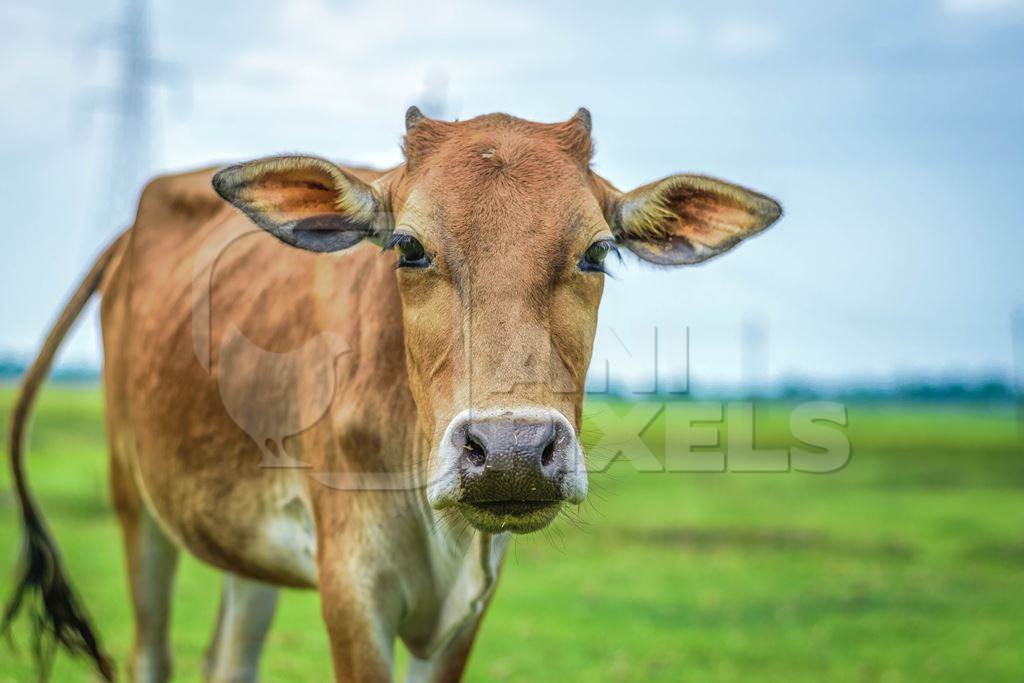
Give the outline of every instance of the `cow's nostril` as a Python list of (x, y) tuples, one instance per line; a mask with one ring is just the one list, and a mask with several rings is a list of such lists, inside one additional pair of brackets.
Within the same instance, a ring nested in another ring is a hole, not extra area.
[(556, 438), (552, 438), (550, 442), (545, 447), (541, 456), (541, 464), (545, 467), (549, 466), (552, 462), (554, 458), (555, 446)]
[[(587, 488), (586, 473), (573, 425), (558, 411), (538, 408), (498, 409), (473, 411), (466, 410), (452, 418), (438, 447), (435, 460), (438, 465), (433, 472), (427, 491), (428, 501), (435, 510), (455, 506), (480, 513), (469, 521), (483, 531), (480, 514), (493, 520), (500, 517), (503, 525), (512, 518), (525, 518), (535, 514), (545, 524), (551, 519), (540, 514), (557, 510), (560, 502), (580, 503), (585, 499)], [(498, 525), (498, 531), (515, 530), (519, 527)]]
[(482, 467), (486, 461), (486, 452), (482, 444), (471, 435), (467, 435), (465, 449), (466, 453), (466, 457), (471, 464), (476, 467)]

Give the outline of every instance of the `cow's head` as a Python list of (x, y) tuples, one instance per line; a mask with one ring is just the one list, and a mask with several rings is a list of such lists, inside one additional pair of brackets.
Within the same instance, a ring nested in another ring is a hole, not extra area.
[(591, 117), (584, 108), (564, 124), (537, 124), (498, 113), (456, 123), (428, 119), (413, 107), (406, 115), (405, 163), (369, 185), (329, 161), (308, 157), (277, 157), (224, 169), (213, 178), (217, 191), (278, 239), (301, 249), (331, 253), (367, 240), (394, 251), (404, 316), (407, 368), (422, 431), (430, 445), (428, 499), (435, 508), (455, 507), (479, 530), (529, 532), (549, 524), (564, 502), (580, 503), (587, 495), (587, 475), (579, 439), (583, 392), (609, 255), (624, 247), (646, 261), (665, 266), (695, 264), (725, 252), (775, 222), (782, 210), (773, 199), (732, 184), (698, 175), (674, 175), (623, 194), (591, 170)]

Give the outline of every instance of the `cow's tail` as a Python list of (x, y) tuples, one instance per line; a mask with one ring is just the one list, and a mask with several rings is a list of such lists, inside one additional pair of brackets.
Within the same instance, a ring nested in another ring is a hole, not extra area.
[(13, 620), (23, 608), (30, 611), (34, 624), (33, 648), (42, 679), (46, 677), (55, 647), (59, 645), (72, 654), (90, 657), (106, 681), (114, 679), (114, 669), (110, 659), (102, 650), (92, 624), (67, 575), (55, 541), (48, 529), (28, 484), (24, 464), (28, 421), (39, 389), (46, 379), (60, 345), (100, 283), (125, 234), (103, 252), (72, 296), (52, 328), (32, 366), (26, 372), (10, 419), (9, 450), (11, 471), (22, 522), (22, 554), (13, 591), (4, 610), (0, 631), (8, 634)]

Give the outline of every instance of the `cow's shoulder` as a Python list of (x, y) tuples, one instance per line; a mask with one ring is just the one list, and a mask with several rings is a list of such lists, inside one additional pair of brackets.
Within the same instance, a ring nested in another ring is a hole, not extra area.
[(187, 172), (162, 175), (151, 180), (145, 187), (140, 198), (136, 224), (157, 223), (169, 221), (176, 222), (200, 223), (227, 209), (228, 205), (217, 195), (212, 186), (212, 176), (221, 167), (215, 166)]
[(350, 173), (359, 179), (367, 183), (372, 183), (379, 178), (389, 172), (392, 169), (384, 170), (377, 169), (368, 166), (344, 164), (343, 163), (338, 165), (344, 170)]
[[(212, 177), (225, 165), (217, 165), (190, 171), (160, 175), (147, 182), (140, 197), (136, 224), (183, 223), (193, 225), (199, 225), (223, 212), (231, 212), (231, 206), (216, 194), (212, 186)], [(344, 165), (343, 169), (365, 182), (371, 183), (383, 175), (386, 171), (360, 165)]]

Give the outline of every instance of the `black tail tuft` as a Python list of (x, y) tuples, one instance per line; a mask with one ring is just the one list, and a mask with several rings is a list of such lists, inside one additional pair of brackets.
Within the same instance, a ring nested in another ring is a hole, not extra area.
[(13, 620), (23, 608), (30, 610), (34, 618), (33, 648), (42, 681), (47, 677), (55, 647), (60, 646), (73, 655), (85, 655), (93, 660), (99, 672), (106, 681), (114, 681), (114, 668), (110, 660), (102, 651), (89, 619), (65, 573), (55, 544), (32, 505), (23, 511), (24, 529), (22, 555), (14, 590), (4, 611), (0, 632), (9, 635)]
[(34, 650), (40, 669), (40, 680), (45, 680), (56, 646), (61, 646), (71, 653), (89, 656), (105, 680), (114, 681), (114, 670), (110, 661), (100, 649), (94, 630), (65, 573), (56, 544), (48, 531), (30, 490), (24, 465), (28, 423), (36, 395), (46, 378), (61, 343), (98, 287), (126, 232), (111, 244), (96, 261), (63, 310), (48, 335), (36, 359), (26, 372), (10, 419), (9, 454), (13, 487), (17, 497), (23, 525), (22, 558), (14, 590), (0, 622), (0, 634), (9, 633), (13, 620), (24, 606), (34, 614)]

